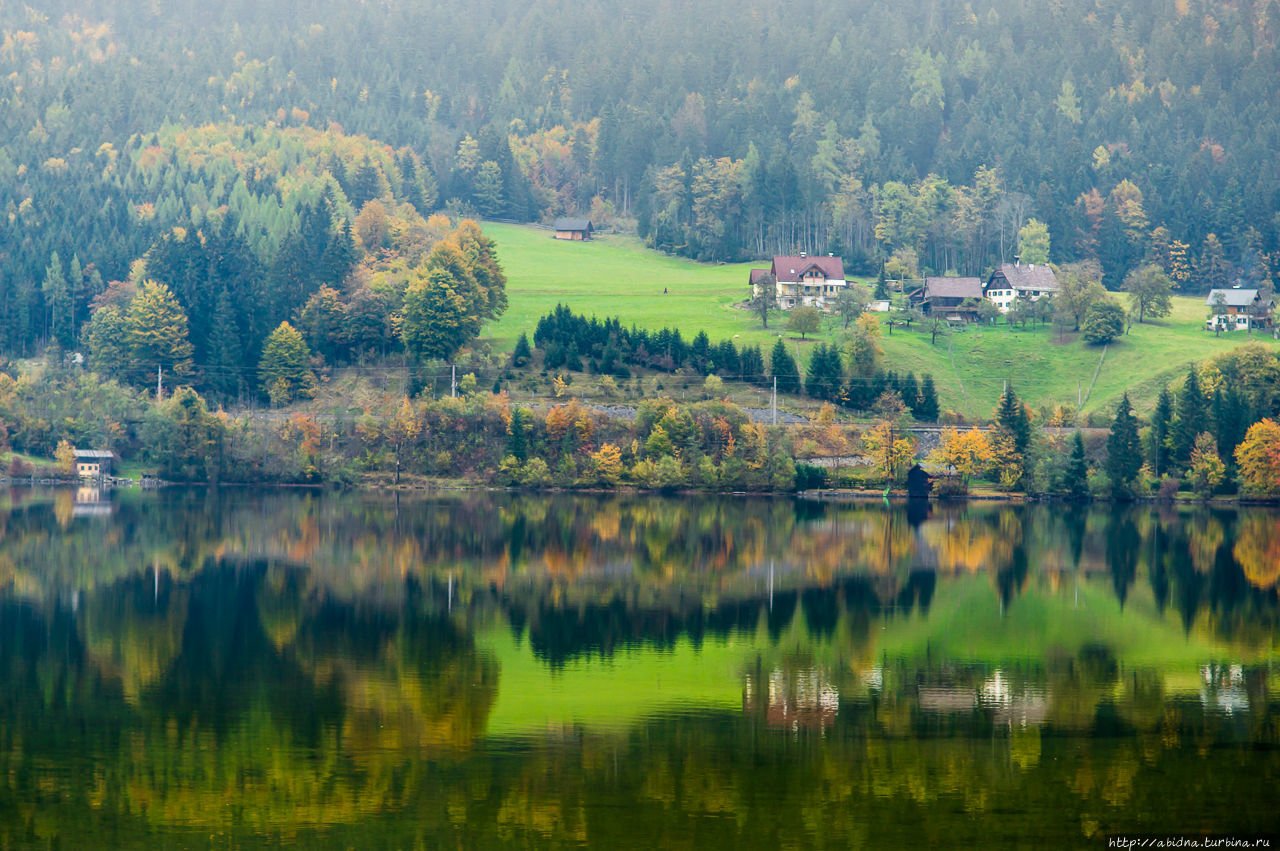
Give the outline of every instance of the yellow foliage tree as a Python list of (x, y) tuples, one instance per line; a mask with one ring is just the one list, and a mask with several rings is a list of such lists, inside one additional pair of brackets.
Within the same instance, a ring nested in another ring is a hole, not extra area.
[(966, 485), (973, 476), (992, 465), (994, 457), (992, 447), (985, 434), (974, 427), (965, 433), (953, 428), (943, 430), (940, 445), (927, 456), (930, 463), (954, 470), (962, 483)]
[(74, 448), (68, 440), (64, 439), (59, 441), (55, 450), (55, 458), (57, 462), (57, 468), (60, 473), (69, 475), (74, 471), (75, 465), (75, 461)]
[(620, 448), (611, 443), (604, 443), (591, 457), (591, 470), (596, 481), (601, 484), (612, 486), (618, 484), (623, 468)]
[(882, 420), (863, 435), (863, 453), (872, 460), (873, 464), (881, 473), (886, 481), (897, 481), (904, 475), (914, 456), (915, 442), (909, 433), (905, 433), (889, 420)]
[(1240, 481), (1246, 491), (1254, 495), (1267, 496), (1280, 495), (1280, 425), (1267, 417), (1250, 427), (1244, 439), (1235, 450), (1235, 455)]

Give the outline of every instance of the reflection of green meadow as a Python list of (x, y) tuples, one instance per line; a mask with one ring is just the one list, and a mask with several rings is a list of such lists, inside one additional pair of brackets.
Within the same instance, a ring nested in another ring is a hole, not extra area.
[(502, 684), (486, 730), (492, 736), (537, 733), (580, 726), (623, 731), (648, 716), (691, 710), (735, 710), (741, 707), (744, 673), (760, 664), (767, 669), (801, 660), (849, 681), (885, 659), (906, 670), (945, 664), (1036, 669), (1052, 659), (1074, 658), (1087, 648), (1104, 648), (1124, 671), (1156, 671), (1167, 693), (1198, 689), (1201, 666), (1210, 663), (1264, 664), (1277, 658), (1274, 649), (1245, 650), (1215, 641), (1199, 630), (1184, 631), (1176, 612), (1159, 612), (1147, 587), (1139, 583), (1121, 607), (1107, 577), (1092, 577), (1056, 589), (1029, 587), (1004, 610), (988, 575), (964, 575), (941, 580), (929, 612), (873, 619), (864, 647), (850, 644), (859, 641), (843, 614), (831, 637), (812, 637), (800, 610), (775, 643), (764, 630), (734, 633), (723, 640), (707, 636), (697, 648), (686, 638), (665, 649), (638, 643), (606, 657), (586, 656), (555, 668), (536, 656), (526, 636), (517, 641), (506, 624), (494, 624), (478, 635), (478, 646), (499, 663)]

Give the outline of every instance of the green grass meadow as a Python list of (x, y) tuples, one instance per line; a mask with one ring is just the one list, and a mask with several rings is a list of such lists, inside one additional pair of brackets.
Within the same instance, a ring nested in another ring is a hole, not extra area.
[[(1202, 297), (1177, 297), (1171, 317), (1133, 326), (1130, 332), (1104, 349), (1084, 344), (1077, 334), (1061, 335), (1049, 326), (966, 328), (931, 345), (928, 334), (898, 329), (882, 338), (885, 368), (933, 374), (942, 405), (970, 419), (988, 418), (1007, 380), (1034, 407), (1075, 406), (1082, 397), (1084, 414), (1112, 409), (1126, 389), (1140, 412), (1150, 409), (1161, 385), (1184, 376), (1188, 365), (1253, 340), (1280, 347), (1271, 336), (1236, 332), (1216, 336), (1202, 329), (1206, 312)], [(554, 240), (547, 229), (490, 223), (483, 226), (494, 242), (508, 278), (509, 309), (486, 333), (501, 348), (510, 350), (521, 331), (532, 334), (538, 319), (562, 302), (577, 312), (602, 317), (619, 316), (625, 324), (653, 329), (675, 326), (688, 338), (704, 329), (714, 342), (733, 337), (738, 344), (761, 344), (766, 353), (785, 327), (785, 314), (775, 314), (766, 332), (755, 315), (732, 306), (746, 298), (749, 269), (766, 263), (709, 265), (673, 257), (648, 249), (637, 237), (607, 234), (585, 244)], [(815, 339), (835, 342), (841, 335), (838, 320), (831, 318)], [(804, 341), (785, 335), (803, 363), (815, 338)]]

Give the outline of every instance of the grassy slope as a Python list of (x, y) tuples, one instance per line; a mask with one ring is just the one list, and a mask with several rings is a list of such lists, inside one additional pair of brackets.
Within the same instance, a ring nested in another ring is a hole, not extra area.
[[(927, 335), (899, 330), (883, 339), (886, 367), (934, 375), (943, 405), (976, 420), (988, 417), (1007, 378), (1032, 406), (1075, 405), (1078, 391), (1088, 392), (1084, 412), (1107, 410), (1127, 389), (1139, 410), (1150, 409), (1160, 385), (1184, 375), (1188, 364), (1256, 339), (1278, 346), (1270, 337), (1227, 333), (1217, 338), (1201, 330), (1206, 311), (1201, 298), (1176, 298), (1172, 317), (1132, 328), (1130, 334), (1109, 346), (1104, 360), (1100, 348), (1085, 345), (1073, 334), (1061, 340), (1050, 327), (969, 329), (931, 346)], [(500, 346), (510, 348), (521, 331), (532, 332), (536, 322), (560, 301), (587, 315), (621, 316), (624, 322), (650, 328), (677, 327), (690, 339), (701, 328), (715, 341), (738, 336), (737, 341), (771, 346), (785, 321), (780, 316), (767, 332), (753, 315), (731, 306), (745, 297), (750, 264), (709, 265), (673, 258), (647, 249), (634, 237), (608, 235), (587, 244), (552, 240), (549, 230), (490, 223), (484, 227), (495, 240), (508, 277), (509, 310), (488, 332)], [(839, 335), (832, 320), (818, 338), (835, 340)], [(802, 355), (811, 343), (796, 343)]]

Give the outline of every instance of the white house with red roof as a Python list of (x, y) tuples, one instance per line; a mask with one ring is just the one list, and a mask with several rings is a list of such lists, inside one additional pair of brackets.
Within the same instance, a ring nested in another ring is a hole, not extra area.
[(834, 306), (836, 298), (846, 285), (842, 258), (829, 254), (825, 256), (809, 256), (803, 253), (796, 256), (774, 256), (770, 269), (752, 269), (749, 274), (753, 297), (759, 297), (770, 275), (774, 281), (773, 293), (779, 309), (789, 309), (797, 306), (806, 305), (824, 309)]

